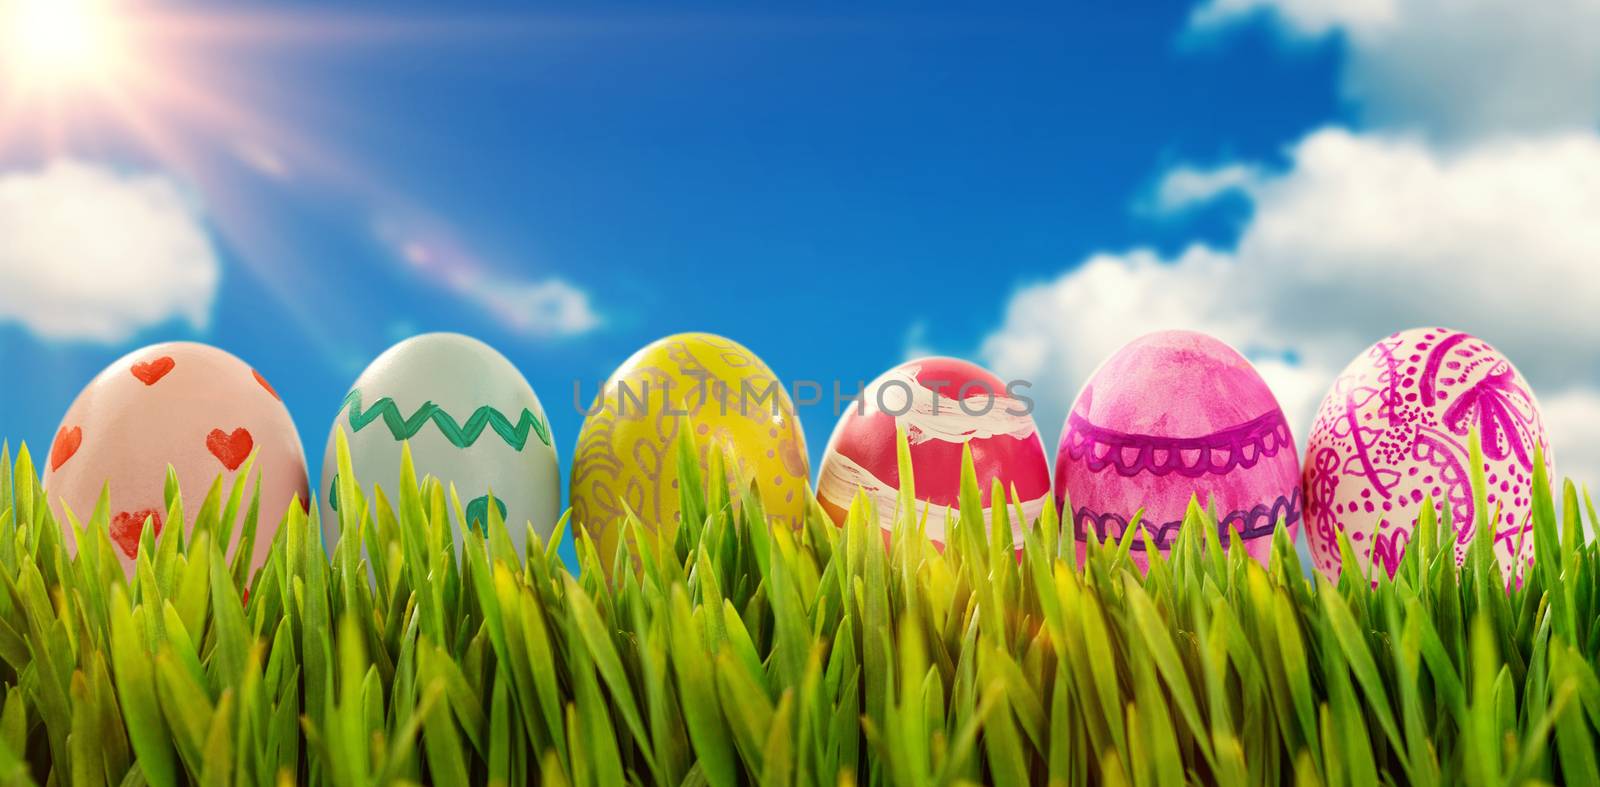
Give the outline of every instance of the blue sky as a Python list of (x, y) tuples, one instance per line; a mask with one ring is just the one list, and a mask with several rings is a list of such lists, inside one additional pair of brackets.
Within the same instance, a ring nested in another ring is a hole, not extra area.
[[(1065, 402), (1109, 346), (1170, 321), (1210, 329), (1285, 369), (1268, 379), (1319, 393), (1332, 369), (1376, 336), (1436, 317), (1492, 336), (1513, 334), (1511, 317), (1346, 299), (1316, 334), (1293, 334), (1297, 308), (1244, 329), (1211, 312), (1159, 313), (1167, 299), (1223, 302), (1248, 288), (1226, 279), (1242, 271), (1294, 271), (1294, 260), (1256, 260), (1299, 197), (1332, 193), (1323, 177), (1349, 155), (1376, 196), (1394, 191), (1382, 163), (1415, 154), (1441, 173), (1442, 188), (1514, 157), (1500, 154), (1517, 139), (1591, 141), (1596, 117), (1581, 100), (1464, 120), (1437, 107), (1479, 106), (1476, 83), (1451, 82), (1451, 60), (1491, 51), (1549, 58), (1525, 41), (1502, 42), (1492, 13), (1457, 43), (1398, 55), (1384, 44), (1436, 21), (1436, 0), (1349, 5), (1396, 11), (1362, 16), (1335, 3), (1213, 0), (1198, 17), (1193, 3), (1024, 4), (979, 11), (953, 4), (661, 4), (317, 3), (269, 6), (292, 34), (263, 32), (197, 47), (192, 63), (215, 65), (218, 100), (269, 121), (220, 127), (173, 117), (187, 160), (159, 156), (115, 128), (87, 127), (67, 149), (0, 144), (0, 175), (38, 173), (63, 157), (115, 173), (149, 175), (175, 185), (215, 246), (220, 280), (198, 318), (173, 305), (168, 316), (127, 323), (111, 337), (54, 337), (0, 296), (0, 436), (44, 447), (75, 392), (105, 364), (138, 345), (182, 337), (230, 349), (268, 374), (296, 418), (316, 478), (322, 445), (342, 395), (366, 362), (399, 338), (428, 330), (461, 330), (494, 344), (521, 368), (545, 402), (565, 464), (582, 421), (571, 405), (574, 379), (589, 391), (638, 346), (676, 331), (709, 330), (746, 343), (785, 379), (868, 380), (920, 347), (964, 356), (1049, 384), (1040, 428), (1053, 441)], [(1430, 235), (1414, 252), (1373, 260), (1337, 247), (1309, 260), (1353, 258), (1352, 277), (1415, 269), (1419, 305), (1460, 283), (1434, 280), (1455, 258)], [(1597, 355), (1531, 357), (1524, 371), (1578, 397), (1558, 406), (1575, 413), (1596, 410)], [(1073, 304), (1096, 260), (1150, 302), (1066, 314), (1038, 303)], [(492, 293), (551, 285), (561, 316), (521, 328), (486, 310)], [(1270, 286), (1313, 307), (1319, 292), (1359, 292), (1308, 273)], [(0, 256), (0, 273), (22, 297), (40, 282), (37, 259)], [(815, 458), (834, 425), (825, 406), (800, 413)], [(1567, 89), (1588, 96), (1595, 69), (1577, 53)], [(1589, 290), (1551, 295), (1579, 315), (1600, 309)], [(1589, 161), (1587, 147), (1549, 164), (1550, 172)], [(1587, 322), (1571, 330), (1574, 347), (1600, 330)], [(1540, 338), (1512, 335), (1509, 349), (1544, 347)], [(242, 17), (270, 8), (239, 2), (225, 12)], [(1412, 75), (1419, 92), (1382, 89)], [(182, 77), (203, 84), (213, 75), (191, 66)], [(1214, 256), (1224, 274), (1196, 278)], [(1588, 260), (1589, 247), (1553, 251)]]
[[(674, 12), (585, 4), (539, 12), (572, 32), (368, 43), (334, 54), (308, 43), (257, 53), (274, 91), (312, 109), (293, 123), (375, 174), (383, 199), (238, 174), (226, 181), (292, 258), (249, 259), (253, 251), (218, 235), (225, 268), (210, 327), (199, 331), (174, 320), (112, 344), (40, 342), (19, 326), (0, 327), (0, 348), (11, 367), (31, 369), (32, 386), (0, 389), (0, 434), (42, 445), (78, 386), (108, 361), (144, 342), (182, 336), (217, 343), (271, 373), (311, 447), (320, 445), (341, 395), (366, 361), (405, 333), (462, 330), (492, 342), (520, 366), (544, 399), (567, 454), (581, 422), (570, 406), (573, 378), (591, 388), (638, 345), (681, 329), (719, 332), (751, 346), (785, 378), (868, 380), (900, 359), (915, 325), (950, 351), (973, 350), (1018, 284), (1053, 275), (1091, 250), (1185, 233), (1230, 234), (1227, 212), (1176, 228), (1133, 209), (1164, 163), (1181, 156), (1276, 155), (1283, 140), (1335, 113), (1329, 55), (1286, 51), (1264, 35), (1241, 35), (1231, 46), (1185, 51), (1178, 44), (1188, 7), (1153, 3), (1137, 12), (1042, 7), (983, 14), (925, 6), (869, 12), (816, 5), (802, 11), (709, 4)], [(422, 205), (499, 274), (536, 280), (557, 276), (587, 293), (601, 325), (577, 337), (526, 337), (504, 329), (467, 299), (437, 294), (374, 237), (373, 225), (388, 202)], [(512, 12), (491, 4), (410, 4), (411, 13), (442, 19)], [(273, 285), (303, 299), (311, 325), (286, 324)], [(815, 453), (833, 426), (821, 411), (805, 423)], [(139, 155), (122, 155), (112, 166), (150, 167)]]

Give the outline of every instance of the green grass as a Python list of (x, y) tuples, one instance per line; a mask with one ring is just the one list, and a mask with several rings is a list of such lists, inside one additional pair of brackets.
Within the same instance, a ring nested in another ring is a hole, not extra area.
[(590, 540), (578, 539), (579, 576), (565, 571), (552, 546), (531, 534), (519, 555), (493, 505), (487, 540), (473, 533), (459, 552), (450, 539), (463, 507), (451, 488), (404, 471), (392, 497), (359, 488), (340, 440), (340, 543), (329, 558), (318, 523), (291, 505), (260, 574), (221, 553), (236, 518), (248, 543), (265, 515), (243, 484), (214, 486), (197, 510), (183, 513), (170, 480), (168, 522), (193, 521), (142, 541), (134, 581), (126, 582), (107, 535), (105, 502), (76, 528), (80, 552), (69, 557), (26, 450), (0, 463), (0, 782), (71, 784), (483, 783), (785, 785), (977, 783), (1306, 785), (1600, 783), (1596, 547), (1583, 541), (1579, 496), (1569, 483), (1559, 501), (1537, 496), (1534, 534), (1541, 559), (1509, 593), (1484, 538), (1459, 569), (1449, 551), (1450, 523), (1424, 519), (1395, 579), (1309, 580), (1281, 530), (1268, 569), (1219, 543), (1212, 518), (1194, 506), (1169, 560), (1154, 560), (1146, 577), (1131, 568), (1128, 543), (1093, 545), (1081, 570), (1049, 510), (1015, 559), (1005, 507), (983, 522), (970, 460), (964, 465), (961, 516), (941, 554), (912, 517), (903, 516), (886, 551), (864, 497), (839, 529), (816, 508), (801, 531), (769, 531), (752, 494), (731, 502), (719, 459), (703, 475), (688, 443), (678, 450), (685, 526), (661, 539), (629, 522), (616, 583), (606, 581)]

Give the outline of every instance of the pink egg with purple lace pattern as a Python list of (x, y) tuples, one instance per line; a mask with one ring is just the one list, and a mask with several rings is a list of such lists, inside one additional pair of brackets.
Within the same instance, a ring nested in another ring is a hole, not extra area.
[[(1165, 555), (1176, 538), (1192, 497), (1217, 512), (1221, 542), (1229, 544), (1229, 530), (1239, 531), (1244, 548), (1258, 561), (1267, 563), (1274, 527), (1283, 520), (1292, 540), (1301, 518), (1300, 474), (1295, 445), (1282, 410), (1263, 379), (1243, 356), (1216, 338), (1189, 331), (1164, 331), (1146, 335), (1121, 348), (1090, 377), (1070, 411), (1057, 452), (1055, 489), (1058, 505), (1070, 513), (1081, 562), (1089, 534), (1120, 539), (1137, 511), (1143, 510), (1140, 525)], [(1142, 537), (1132, 541), (1132, 557), (1141, 570), (1149, 563)]]
[(1542, 450), (1547, 472), (1551, 470), (1551, 453), (1540, 410), (1531, 388), (1510, 361), (1487, 343), (1468, 334), (1443, 328), (1419, 328), (1396, 333), (1370, 346), (1344, 369), (1321, 404), (1309, 437), (1304, 481), (1309, 544), (1317, 568), (1332, 579), (1341, 569), (1337, 534), (1347, 534), (1367, 576), (1375, 576), (1374, 565), (1393, 576), (1409, 545), (1421, 507), (1430, 494), (1441, 514), (1448, 507), (1455, 530), (1454, 554), (1461, 563), (1476, 531), (1476, 501), (1471, 487), (1470, 434), (1476, 428), (1481, 438), (1495, 555), (1506, 577), (1533, 560), (1531, 488), (1536, 447)]

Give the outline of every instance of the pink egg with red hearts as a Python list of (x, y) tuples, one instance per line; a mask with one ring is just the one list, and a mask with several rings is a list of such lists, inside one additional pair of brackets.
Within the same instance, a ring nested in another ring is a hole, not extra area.
[[(256, 457), (250, 472), (261, 474), (260, 509), (252, 559), (255, 569), (263, 565), (279, 521), (297, 494), (302, 502), (309, 500), (305, 458), (296, 428), (276, 392), (258, 371), (231, 354), (204, 344), (181, 342), (152, 345), (124, 356), (105, 369), (83, 389), (66, 413), (50, 448), (43, 484), (53, 512), (65, 531), (68, 547), (75, 550), (74, 537), (64, 515), (63, 505), (85, 524), (93, 512), (103, 488), (109, 488), (111, 542), (126, 572), (131, 576), (142, 529), (148, 523), (160, 532), (168, 513), (164, 497), (167, 466), (177, 473), (185, 516), (192, 517), (220, 474), (226, 495), (251, 454)], [(227, 554), (230, 559), (239, 538), (240, 522), (236, 522)]]
[(1506, 577), (1534, 559), (1534, 540), (1531, 533), (1532, 485), (1536, 449), (1542, 449), (1546, 472), (1551, 472), (1552, 455), (1537, 400), (1527, 382), (1505, 356), (1483, 341), (1463, 332), (1440, 328), (1419, 328), (1396, 333), (1372, 345), (1345, 368), (1320, 406), (1308, 440), (1305, 480), (1308, 541), (1316, 567), (1331, 579), (1342, 569), (1337, 534), (1345, 532), (1358, 558), (1393, 575), (1409, 545), (1422, 505), (1430, 495), (1441, 513), (1448, 507), (1455, 528), (1454, 553), (1463, 562), (1476, 530), (1476, 501), (1471, 484), (1470, 435), (1475, 428), (1480, 433), (1488, 505), (1499, 513), (1490, 513), (1495, 555)]
[[(941, 547), (946, 540), (947, 517), (958, 516), (962, 449), (970, 447), (987, 523), (994, 504), (1004, 503), (1012, 514), (1019, 504), (1027, 521), (1012, 516), (1012, 545), (1021, 550), (1023, 528), (1032, 526), (1048, 500), (1050, 492), (1048, 461), (1031, 413), (1032, 402), (984, 368), (960, 359), (937, 357), (911, 361), (895, 367), (872, 382), (842, 416), (825, 451), (817, 487), (817, 499), (837, 524), (842, 524), (852, 500), (862, 490), (872, 499), (886, 541), (896, 517), (900, 484), (897, 448), (897, 426), (906, 430), (920, 518), (926, 508), (929, 539)], [(991, 501), (992, 482), (996, 478), (1015, 499)]]
[[(1275, 527), (1283, 519), (1292, 540), (1302, 517), (1298, 457), (1285, 415), (1263, 378), (1245, 358), (1221, 340), (1191, 331), (1166, 331), (1148, 334), (1124, 346), (1100, 366), (1079, 394), (1066, 421), (1056, 460), (1056, 495), (1064, 512), (1069, 504), (1081, 562), (1088, 533), (1120, 540), (1136, 512), (1143, 510), (1140, 525), (1165, 555), (1177, 536), (1192, 497), (1217, 513), (1221, 544), (1229, 544), (1229, 530), (1237, 530), (1249, 555), (1266, 564)], [(1134, 537), (1131, 556), (1141, 569), (1149, 564), (1142, 537)]]

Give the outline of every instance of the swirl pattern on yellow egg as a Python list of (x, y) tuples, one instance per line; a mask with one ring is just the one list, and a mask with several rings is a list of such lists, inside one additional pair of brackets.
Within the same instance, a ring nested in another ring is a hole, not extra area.
[(736, 500), (741, 482), (756, 480), (769, 524), (797, 527), (804, 517), (809, 470), (803, 434), (787, 391), (763, 362), (741, 344), (711, 334), (689, 333), (662, 338), (638, 351), (613, 373), (592, 405), (580, 434), (571, 475), (572, 520), (592, 533), (608, 570), (617, 545), (618, 521), (630, 510), (650, 529), (675, 528), (680, 518), (676, 451), (682, 428), (694, 428), (701, 469), (706, 469), (711, 448), (723, 450)]

